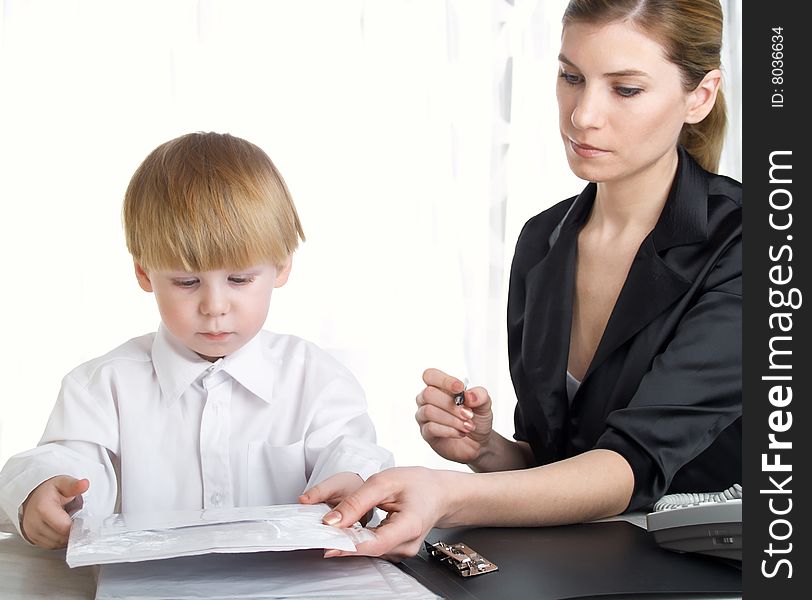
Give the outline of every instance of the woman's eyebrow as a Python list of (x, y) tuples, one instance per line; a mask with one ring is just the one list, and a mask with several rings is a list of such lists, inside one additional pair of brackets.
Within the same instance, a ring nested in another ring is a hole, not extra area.
[[(616, 71), (602, 74), (605, 77), (614, 77), (635, 76), (650, 77), (647, 72), (636, 69), (623, 69), (625, 70)], [(579, 68), (563, 54), (559, 54), (558, 57), (559, 62), (563, 63), (577, 69)]]

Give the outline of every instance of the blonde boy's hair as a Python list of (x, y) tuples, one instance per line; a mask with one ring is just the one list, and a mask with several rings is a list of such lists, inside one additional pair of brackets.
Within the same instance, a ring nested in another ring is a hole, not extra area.
[(266, 262), (281, 266), (305, 238), (296, 210), (284, 181), (267, 154), (257, 146), (245, 140), (228, 134), (208, 133), (191, 133), (166, 142), (151, 152), (134, 173), (126, 191), (122, 213), (127, 247), (134, 258), (145, 270), (178, 269), (193, 272), (230, 268), (238, 269)]

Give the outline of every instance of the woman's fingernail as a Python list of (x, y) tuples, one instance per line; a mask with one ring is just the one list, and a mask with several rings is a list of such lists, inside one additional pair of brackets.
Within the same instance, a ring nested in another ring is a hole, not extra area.
[(471, 431), (474, 429), (474, 425), (473, 423), (469, 421), (465, 421), (463, 424), (463, 426), (466, 430)]
[(465, 419), (471, 419), (473, 416), (473, 411), (467, 408), (462, 408), (460, 412)]
[(324, 554), (324, 558), (330, 558), (334, 557), (339, 556), (339, 551), (337, 550), (326, 550)]
[(323, 518), (323, 522), (328, 525), (335, 525), (341, 521), (342, 516), (339, 512), (333, 511), (326, 514)]

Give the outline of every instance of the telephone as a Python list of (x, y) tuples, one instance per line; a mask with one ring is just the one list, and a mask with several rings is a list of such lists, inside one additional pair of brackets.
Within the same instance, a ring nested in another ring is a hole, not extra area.
[(742, 557), (742, 485), (737, 484), (719, 493), (677, 494), (666, 495), (654, 505), (653, 511), (647, 514), (647, 530), (653, 534), (655, 540), (661, 547), (678, 552), (694, 552), (740, 562)]

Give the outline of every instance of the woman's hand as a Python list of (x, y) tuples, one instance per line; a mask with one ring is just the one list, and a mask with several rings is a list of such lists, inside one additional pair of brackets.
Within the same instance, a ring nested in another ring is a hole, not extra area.
[[(324, 557), (368, 555), (366, 556), (381, 556), (393, 560), (417, 554), (425, 537), (435, 524), (444, 517), (449, 508), (448, 490), (453, 489), (453, 483), (447, 480), (462, 474), (419, 467), (401, 467), (388, 469), (372, 476), (358, 489), (345, 498), (323, 518), (324, 523), (340, 527), (349, 527), (377, 506), (389, 514), (374, 531), (377, 539), (357, 545), (357, 552), (327, 550)], [(331, 478), (310, 489), (307, 493), (312, 502), (320, 502), (335, 496), (331, 486)]]
[[(341, 472), (330, 477), (313, 487), (305, 491), (298, 499), (299, 503), (308, 505), (315, 504), (322, 502), (327, 504), (331, 507), (335, 506), (356, 490), (361, 487), (364, 481), (358, 474), (349, 472)], [(359, 519), (363, 526), (373, 517), (371, 509), (368, 513)]]
[(418, 407), (415, 417), (419, 425), (422, 437), (443, 458), (465, 464), (476, 463), (491, 440), (493, 416), (490, 396), (484, 388), (478, 387), (465, 391), (464, 404), (458, 407), (454, 402), (454, 395), (463, 391), (464, 385), (460, 380), (436, 369), (427, 369), (423, 375), (423, 380), (427, 387), (415, 398)]

